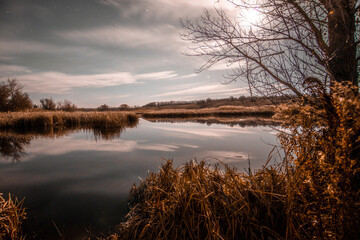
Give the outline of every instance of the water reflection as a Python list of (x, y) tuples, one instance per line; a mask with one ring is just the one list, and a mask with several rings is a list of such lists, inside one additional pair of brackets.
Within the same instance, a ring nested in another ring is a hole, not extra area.
[[(238, 126), (231, 127), (219, 124), (208, 125), (188, 122), (184, 123), (155, 123), (144, 120), (140, 120), (139, 126), (135, 128), (106, 131), (98, 131), (91, 129), (64, 131), (60, 129), (50, 129), (41, 133), (7, 132), (0, 132), (1, 142), (5, 146), (11, 145), (13, 149), (19, 150), (15, 156), (20, 156), (21, 161), (16, 164), (12, 164), (8, 161), (0, 161), (0, 190), (6, 194), (10, 192), (21, 198), (25, 197), (25, 206), (29, 211), (29, 218), (24, 227), (28, 239), (60, 239), (53, 223), (54, 221), (62, 232), (67, 232), (67, 239), (81, 239), (70, 232), (80, 228), (82, 234), (86, 234), (86, 229), (104, 232), (110, 226), (116, 225), (127, 212), (127, 206), (126, 201), (132, 184), (146, 178), (149, 171), (153, 172), (158, 170), (163, 161), (162, 158), (173, 159), (175, 166), (179, 166), (192, 159), (204, 160), (216, 164), (218, 159), (240, 169), (247, 169), (250, 161), (252, 168), (259, 168), (266, 162), (268, 154), (272, 148), (266, 142), (275, 143), (276, 137), (273, 130), (267, 127), (242, 127)], [(1, 147), (2, 150), (10, 147)]]
[[(5, 159), (10, 159), (14, 162), (20, 161), (26, 154), (25, 148), (30, 145), (31, 141), (38, 138), (50, 138), (48, 139), (62, 138), (79, 131), (83, 131), (90, 135), (94, 137), (95, 141), (104, 140), (108, 141), (121, 138), (119, 137), (125, 132), (125, 127), (107, 128), (60, 128), (51, 127), (42, 129), (30, 131), (25, 131), (21, 129), (15, 130), (14, 129), (8, 130), (0, 130), (0, 156)], [(132, 128), (137, 126), (137, 123), (130, 126)]]
[(236, 126), (243, 127), (248, 127), (271, 126), (280, 126), (281, 122), (274, 120), (271, 118), (261, 118), (249, 117), (245, 118), (231, 117), (224, 118), (218, 117), (207, 117), (203, 118), (199, 117), (200, 118), (167, 118), (157, 119), (147, 118), (145, 119), (151, 122), (162, 123), (188, 123), (186, 122), (205, 124), (209, 126), (216, 124), (226, 125), (232, 127)]
[(9, 135), (5, 133), (0, 133), (0, 156), (6, 159), (10, 159), (14, 162), (20, 161), (21, 157), (25, 154), (25, 149), (24, 151), (25, 146), (29, 145), (31, 141), (32, 137), (30, 136), (23, 136)]

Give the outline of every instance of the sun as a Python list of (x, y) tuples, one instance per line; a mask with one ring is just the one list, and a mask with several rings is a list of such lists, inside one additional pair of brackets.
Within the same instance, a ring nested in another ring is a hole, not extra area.
[(239, 15), (241, 22), (241, 24), (244, 26), (252, 26), (260, 22), (261, 14), (258, 9), (254, 8), (248, 8), (246, 9), (241, 9), (240, 13), (239, 11)]

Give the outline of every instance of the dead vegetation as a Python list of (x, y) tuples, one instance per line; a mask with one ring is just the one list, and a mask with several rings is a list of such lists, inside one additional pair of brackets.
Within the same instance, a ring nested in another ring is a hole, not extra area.
[(191, 109), (155, 109), (141, 110), (137, 110), (136, 113), (141, 115), (144, 119), (165, 118), (187, 118), (210, 117), (250, 117), (248, 116), (257, 117), (272, 117), (275, 112), (275, 106), (271, 105), (269, 106), (254, 107), (234, 106), (223, 106), (216, 108)]
[(8, 199), (4, 198), (0, 192), (0, 239), (5, 240), (20, 240), (25, 238), (22, 237), (21, 226), (22, 223), (26, 218), (25, 208), (23, 206), (23, 201), (18, 201), (15, 197), (14, 201), (9, 194)]
[(244, 174), (224, 165), (222, 170), (218, 167), (211, 167), (202, 162), (189, 162), (185, 166), (174, 169), (170, 160), (156, 173), (151, 173), (138, 187), (134, 186), (130, 195), (130, 203), (131, 209), (124, 223), (120, 224), (117, 232), (108, 239), (359, 239), (360, 199), (360, 103), (358, 88), (336, 84), (332, 94), (323, 93), (319, 98), (321, 104), (311, 105), (298, 104), (283, 110), (278, 117), (284, 119), (284, 125), (290, 132), (280, 134), (280, 139), (286, 154), (282, 164), (276, 167), (272, 166)]
[(36, 112), (16, 112), (0, 113), (0, 129), (14, 129), (18, 130), (31, 131), (45, 129), (52, 127), (67, 128), (92, 128), (96, 129), (117, 128), (132, 126), (136, 125), (138, 121), (138, 117), (134, 114), (129, 113), (127, 114), (116, 112), (61, 112), (63, 111), (49, 112), (40, 111)]

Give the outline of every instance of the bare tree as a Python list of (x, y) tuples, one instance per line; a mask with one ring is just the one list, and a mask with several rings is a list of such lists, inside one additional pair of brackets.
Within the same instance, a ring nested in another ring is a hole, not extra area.
[(56, 105), (54, 100), (51, 98), (42, 98), (41, 100), (40, 98), (41, 108), (42, 108), (46, 110), (54, 110), (56, 109)]
[(77, 106), (70, 101), (66, 99), (63, 101), (59, 101), (57, 104), (57, 109), (60, 110), (71, 112), (73, 112), (77, 110)]
[(0, 85), (0, 111), (22, 111), (27, 109), (31, 109), (33, 106), (31, 99), (30, 99), (28, 94), (23, 92), (23, 87), (18, 83), (16, 79), (12, 78), (14, 79), (8, 79), (7, 82), (2, 82)]
[(104, 104), (100, 106), (96, 109), (99, 111), (109, 111), (112, 109), (106, 104)]
[[(360, 58), (357, 54), (359, 47), (359, 20), (360, 0), (231, 0), (235, 14), (222, 9), (204, 10), (203, 16), (196, 20), (182, 20), (181, 24), (183, 29), (182, 38), (190, 42), (188, 55), (205, 57), (205, 63), (197, 70), (202, 71), (224, 60), (234, 70), (226, 76), (229, 82), (241, 79), (247, 81), (250, 91), (255, 90), (265, 94), (282, 94), (291, 92), (299, 96), (303, 95), (305, 89), (303, 85), (305, 79), (316, 81), (326, 90), (335, 81), (341, 82), (349, 81), (358, 86), (358, 66)], [(253, 9), (259, 13), (257, 21), (247, 25), (243, 24), (240, 14)]]

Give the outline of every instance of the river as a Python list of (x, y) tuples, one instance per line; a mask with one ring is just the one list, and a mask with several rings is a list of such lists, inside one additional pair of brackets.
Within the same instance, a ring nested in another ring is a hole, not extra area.
[[(118, 224), (128, 211), (126, 203), (130, 189), (134, 183), (138, 184), (140, 180), (146, 178), (149, 171), (157, 171), (165, 159), (173, 159), (175, 166), (179, 166), (187, 161), (195, 159), (199, 161), (204, 160), (211, 164), (223, 162), (244, 171), (250, 167), (254, 169), (261, 168), (267, 161), (269, 153), (276, 143), (276, 132), (272, 127), (253, 124), (231, 124), (231, 126), (223, 124), (206, 124), (191, 122), (150, 122), (141, 118), (137, 127), (127, 129), (120, 134), (105, 137), (90, 131), (80, 130), (57, 136), (18, 137), (20, 142), (16, 142), (16, 135), (9, 138), (0, 137), (1, 156), (0, 161), (0, 191), (6, 195), (10, 192), (20, 199), (24, 199), (24, 205), (27, 209), (28, 217), (23, 227), (27, 239), (76, 239), (85, 234), (96, 234), (109, 231), (109, 227)], [(5, 141), (14, 141), (9, 145), (14, 149), (9, 151)]]

